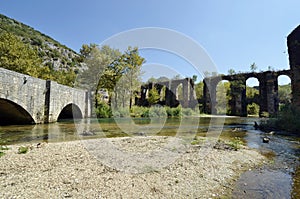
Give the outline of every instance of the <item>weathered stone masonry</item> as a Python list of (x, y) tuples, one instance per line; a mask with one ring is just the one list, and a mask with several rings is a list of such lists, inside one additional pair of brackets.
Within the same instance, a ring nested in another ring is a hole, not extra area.
[(55, 82), (36, 78), (1, 68), (0, 69), (0, 124), (9, 124), (12, 122), (18, 124), (41, 123), (56, 122), (60, 115), (80, 117), (90, 117), (90, 102), (87, 91), (73, 88), (59, 84)]
[(292, 102), (292, 104), (300, 110), (300, 26), (299, 26), (291, 32), (287, 38), (287, 42), (289, 58), (291, 73), (292, 79), (291, 77), (292, 93), (293, 97)]
[(241, 116), (247, 116), (246, 86), (246, 80), (252, 77), (257, 78), (259, 82), (259, 99), (255, 102), (260, 105), (260, 115), (263, 115), (264, 111), (272, 115), (277, 114), (279, 105), (278, 94), (278, 76), (283, 75), (288, 75), (292, 80), (291, 71), (289, 70), (283, 70), (281, 71), (267, 71), (259, 73), (254, 72), (250, 73), (243, 73), (232, 75), (221, 75), (221, 76), (205, 78), (204, 81), (204, 109), (205, 113), (212, 114), (216, 113), (215, 107), (216, 103), (216, 88), (219, 82), (223, 80), (228, 80), (231, 84), (230, 83), (231, 95), (231, 99), (229, 102), (229, 104), (231, 111), (230, 115)]

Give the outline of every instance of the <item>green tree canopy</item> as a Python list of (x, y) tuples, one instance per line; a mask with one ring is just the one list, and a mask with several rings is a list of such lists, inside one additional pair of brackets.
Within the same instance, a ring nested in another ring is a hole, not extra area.
[(156, 88), (155, 87), (153, 88), (149, 91), (148, 98), (149, 105), (152, 105), (157, 103), (158, 101), (159, 103), (160, 97), (160, 96)]
[(4, 32), (0, 34), (0, 67), (15, 71), (21, 73), (37, 77), (41, 76), (40, 69), (42, 62), (37, 53), (36, 49), (32, 49), (30, 46), (23, 43), (20, 38), (12, 34), (7, 32)]

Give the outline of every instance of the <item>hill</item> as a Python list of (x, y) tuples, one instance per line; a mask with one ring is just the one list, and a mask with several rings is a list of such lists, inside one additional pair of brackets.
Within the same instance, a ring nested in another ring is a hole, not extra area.
[(25, 44), (29, 44), (33, 49), (37, 49), (38, 55), (42, 60), (42, 64), (56, 71), (60, 71), (81, 70), (82, 66), (82, 57), (77, 53), (71, 49), (61, 44), (57, 41), (46, 35), (36, 30), (29, 26), (0, 14), (0, 33), (7, 32), (15, 35), (20, 38)]

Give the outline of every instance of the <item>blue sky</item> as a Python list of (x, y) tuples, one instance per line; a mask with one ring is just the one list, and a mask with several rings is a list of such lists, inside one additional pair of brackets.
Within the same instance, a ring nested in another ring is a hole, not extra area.
[[(300, 1), (295, 0), (251, 1), (225, 0), (191, 0), (187, 1), (155, 0), (131, 0), (123, 1), (112, 0), (108, 1), (90, 0), (83, 1), (69, 0), (0, 0), (0, 13), (29, 25), (55, 39), (78, 52), (83, 43), (95, 43), (99, 44), (108, 38), (121, 32), (136, 28), (151, 27), (157, 27), (175, 30), (191, 38), (200, 44), (206, 51), (216, 66), (219, 73), (226, 73), (231, 68), (237, 71), (249, 71), (251, 63), (255, 62), (259, 70), (265, 70), (270, 66), (276, 69), (289, 69), (286, 41), (286, 36), (296, 27), (300, 24)], [(193, 70), (186, 61), (170, 54), (146, 51), (140, 53), (146, 58), (148, 65), (155, 63), (173, 68), (180, 74), (189, 76), (193, 75)]]

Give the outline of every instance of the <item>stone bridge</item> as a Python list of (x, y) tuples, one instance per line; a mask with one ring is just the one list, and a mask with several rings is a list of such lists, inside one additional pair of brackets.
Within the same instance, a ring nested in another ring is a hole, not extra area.
[(224, 75), (213, 77), (209, 77), (204, 79), (203, 103), (204, 112), (210, 114), (216, 114), (217, 112), (215, 107), (217, 103), (216, 98), (216, 89), (219, 82), (226, 80), (230, 82), (230, 98), (229, 104), (231, 111), (230, 115), (243, 116), (247, 116), (247, 111), (246, 88), (246, 83), (247, 79), (252, 78), (256, 78), (259, 82), (259, 94), (258, 98), (255, 102), (260, 106), (260, 115), (263, 115), (264, 112), (274, 115), (278, 112), (279, 105), (278, 92), (278, 77), (281, 75), (285, 75), (291, 77), (291, 70), (283, 70), (281, 71), (267, 71), (258, 73), (256, 72), (233, 74), (235, 75)]
[(82, 118), (89, 117), (91, 112), (90, 109), (90, 99), (88, 91), (73, 88), (59, 84), (53, 81), (40, 79), (1, 68), (0, 69), (0, 125), (19, 124), (23, 124), (46, 123), (55, 122), (61, 119), (72, 118)]

